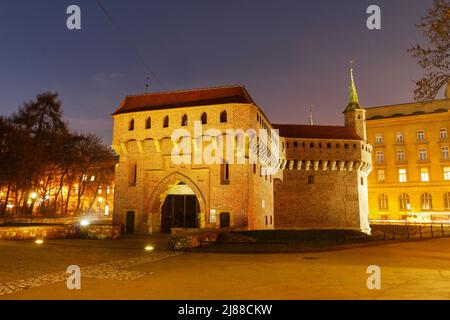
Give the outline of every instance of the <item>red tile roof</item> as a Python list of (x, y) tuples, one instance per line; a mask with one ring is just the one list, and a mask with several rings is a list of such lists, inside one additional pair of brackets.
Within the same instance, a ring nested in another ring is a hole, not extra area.
[(290, 138), (320, 139), (333, 139), (356, 140), (362, 140), (362, 138), (357, 135), (354, 129), (349, 128), (341, 126), (337, 126), (301, 125), (287, 125), (273, 124), (274, 129), (278, 129), (281, 137)]
[(228, 87), (207, 88), (168, 92), (153, 93), (126, 97), (119, 108), (115, 111), (113, 115), (121, 114), (125, 113), (143, 111), (198, 106), (232, 103), (238, 103), (253, 104), (254, 102), (248, 93), (244, 86), (226, 86)]

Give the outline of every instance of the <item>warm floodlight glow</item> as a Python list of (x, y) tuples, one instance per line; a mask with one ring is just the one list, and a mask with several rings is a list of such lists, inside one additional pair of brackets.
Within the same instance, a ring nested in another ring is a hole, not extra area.
[(148, 251), (153, 251), (154, 249), (154, 247), (150, 245), (149, 245), (145, 247), (145, 250)]
[(87, 220), (81, 220), (80, 223), (81, 226), (87, 226), (91, 223)]
[(38, 196), (36, 192), (32, 192), (31, 194), (31, 198), (34, 199), (38, 198), (36, 197)]
[(109, 207), (107, 204), (105, 207), (105, 215), (108, 216), (109, 214)]
[(35, 244), (36, 244), (40, 245), (44, 243), (44, 240), (40, 239), (36, 239), (38, 240), (35, 240)]

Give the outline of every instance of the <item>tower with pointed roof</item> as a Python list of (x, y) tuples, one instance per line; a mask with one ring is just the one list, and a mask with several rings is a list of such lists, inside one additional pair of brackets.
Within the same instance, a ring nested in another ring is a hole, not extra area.
[(343, 113), (345, 117), (345, 126), (349, 128), (353, 128), (358, 136), (367, 142), (366, 125), (366, 112), (362, 106), (360, 105), (357, 92), (353, 74), (353, 66), (350, 69), (350, 76), (349, 97), (349, 101), (347, 106)]

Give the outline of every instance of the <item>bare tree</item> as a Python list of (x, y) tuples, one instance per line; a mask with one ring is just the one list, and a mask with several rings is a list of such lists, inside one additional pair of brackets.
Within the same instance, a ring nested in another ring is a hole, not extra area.
[(448, 0), (434, 0), (433, 7), (428, 10), (426, 15), (422, 18), (418, 26), (423, 32), (428, 42), (427, 47), (417, 43), (407, 51), (417, 60), (419, 64), (426, 72), (423, 78), (416, 81), (415, 98), (418, 101), (429, 101), (435, 99), (440, 89), (450, 81), (450, 3)]

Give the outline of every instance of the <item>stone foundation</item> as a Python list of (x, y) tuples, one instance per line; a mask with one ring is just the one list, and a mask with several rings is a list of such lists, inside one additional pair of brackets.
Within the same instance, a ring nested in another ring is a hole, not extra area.
[(26, 226), (0, 227), (0, 240), (28, 240), (41, 238), (52, 239), (58, 239), (75, 238), (77, 234), (75, 226), (71, 225), (65, 225), (63, 226)]
[(205, 229), (201, 230), (199, 229), (172, 229), (172, 233), (169, 239), (169, 244), (171, 248), (178, 251), (182, 251), (187, 250), (198, 247), (210, 245), (216, 242), (218, 238), (219, 234), (218, 230)]

